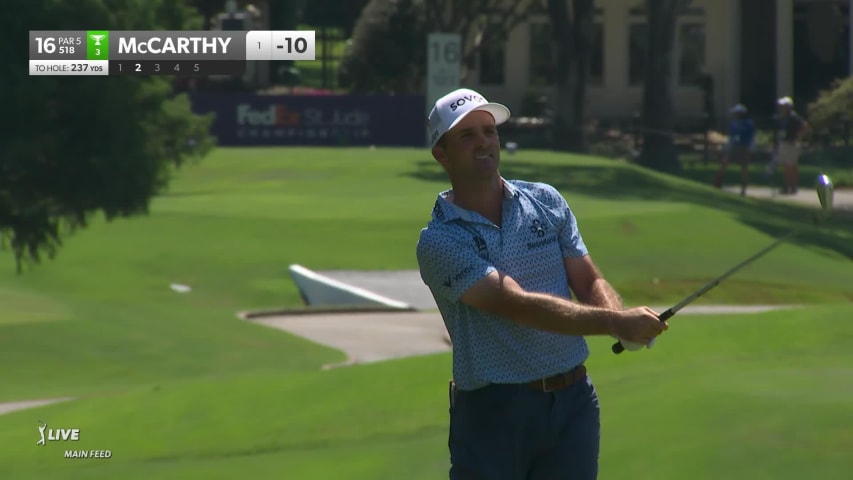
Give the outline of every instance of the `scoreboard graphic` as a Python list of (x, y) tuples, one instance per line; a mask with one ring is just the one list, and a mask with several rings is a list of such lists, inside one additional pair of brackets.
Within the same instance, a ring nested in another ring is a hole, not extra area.
[(246, 71), (246, 61), (315, 60), (315, 31), (121, 31), (88, 30), (84, 31), (29, 31), (29, 75), (60, 76), (172, 75), (179, 76), (240, 75)]

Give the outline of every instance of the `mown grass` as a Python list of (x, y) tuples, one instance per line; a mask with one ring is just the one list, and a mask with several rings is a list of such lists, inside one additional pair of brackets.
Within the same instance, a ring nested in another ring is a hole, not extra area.
[[(17, 277), (10, 258), (0, 277), (0, 376), (0, 401), (73, 395), (76, 401), (0, 416), (0, 462), (4, 478), (230, 478), (241, 475), (287, 478), (433, 478), (446, 475), (446, 382), (450, 374), (450, 356), (438, 355), (323, 372), (320, 365), (343, 360), (343, 354), (292, 335), (236, 319), (238, 310), (300, 306), (299, 296), (286, 271), (291, 262), (317, 269), (415, 269), (414, 247), (421, 227), (428, 221), (436, 193), (448, 186), (439, 167), (421, 151), (400, 149), (220, 149), (200, 164), (180, 173), (169, 192), (154, 200), (150, 216), (94, 225), (68, 239), (58, 257)], [(849, 467), (852, 379), (850, 345), (853, 225), (840, 215), (774, 251), (704, 297), (704, 303), (803, 303), (811, 307), (756, 315), (678, 318), (653, 350), (616, 357), (608, 354), (609, 338), (591, 338), (593, 356), (589, 364), (603, 404), (602, 478), (630, 475), (637, 478), (840, 478)], [(672, 302), (811, 217), (809, 208), (743, 199), (701, 185), (606, 160), (527, 151), (504, 159), (504, 176), (551, 182), (567, 196), (593, 257), (629, 304)], [(81, 442), (36, 447), (38, 419), (55, 428), (81, 428)], [(63, 448), (112, 450), (112, 459), (63, 459)], [(182, 295), (169, 289), (171, 282), (191, 285), (192, 291)]]

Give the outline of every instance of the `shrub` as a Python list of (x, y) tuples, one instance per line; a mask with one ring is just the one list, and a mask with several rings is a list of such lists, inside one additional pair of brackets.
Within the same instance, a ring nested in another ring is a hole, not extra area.
[(830, 89), (821, 91), (817, 99), (808, 106), (808, 120), (811, 128), (808, 135), (810, 140), (820, 140), (824, 143), (836, 144), (842, 141), (853, 115), (853, 76), (846, 79), (834, 82)]

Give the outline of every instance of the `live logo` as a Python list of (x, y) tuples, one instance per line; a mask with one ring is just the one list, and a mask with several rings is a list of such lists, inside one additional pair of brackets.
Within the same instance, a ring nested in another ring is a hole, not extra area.
[(111, 458), (112, 454), (110, 450), (67, 450), (63, 453), (65, 458)]
[(47, 441), (79, 441), (80, 429), (47, 429)]

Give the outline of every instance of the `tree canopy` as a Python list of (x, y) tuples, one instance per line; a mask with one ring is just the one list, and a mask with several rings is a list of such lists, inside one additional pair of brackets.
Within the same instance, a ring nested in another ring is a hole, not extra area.
[(535, 7), (541, 8), (541, 0), (521, 0), (513, 3), (499, 0), (370, 0), (358, 16), (351, 40), (341, 64), (342, 83), (355, 93), (419, 93), (425, 89), (427, 35), (432, 32), (453, 32), (459, 34), (463, 49), (460, 61), (462, 81), (476, 68), (478, 57), (484, 46), (492, 42), (505, 42), (509, 33), (526, 18)]
[(173, 94), (171, 77), (28, 76), (27, 40), (29, 30), (161, 30), (199, 29), (201, 19), (187, 1), (157, 0), (12, 0), (3, 6), (5, 13), (0, 18), (0, 57), (6, 59), (0, 66), (0, 103), (4, 115), (0, 116), (0, 224), (1, 245), (12, 252), (19, 273), (25, 263), (39, 263), (44, 256), (54, 257), (67, 234), (87, 226), (93, 215), (100, 213), (108, 220), (147, 213), (151, 199), (166, 188), (174, 170), (189, 161), (203, 157), (215, 144), (209, 133), (212, 118), (193, 114), (186, 96)]

